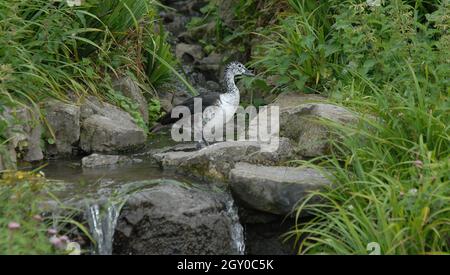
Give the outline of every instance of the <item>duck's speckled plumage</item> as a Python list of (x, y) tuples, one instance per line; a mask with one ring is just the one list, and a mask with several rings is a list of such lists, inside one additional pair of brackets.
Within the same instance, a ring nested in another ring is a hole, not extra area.
[[(229, 121), (234, 115), (239, 105), (240, 99), (240, 93), (235, 83), (235, 77), (239, 75), (247, 75), (252, 76), (253, 74), (245, 68), (245, 66), (238, 62), (231, 62), (226, 68), (224, 74), (225, 93), (207, 92), (195, 97), (190, 98), (177, 106), (185, 106), (189, 108), (192, 115), (194, 112), (194, 99), (201, 98), (202, 100), (203, 122), (202, 123), (204, 127), (208, 122), (209, 125), (220, 126)], [(163, 125), (171, 124), (177, 122), (181, 118), (172, 118), (169, 112), (158, 121)], [(215, 108), (207, 108), (211, 106)]]

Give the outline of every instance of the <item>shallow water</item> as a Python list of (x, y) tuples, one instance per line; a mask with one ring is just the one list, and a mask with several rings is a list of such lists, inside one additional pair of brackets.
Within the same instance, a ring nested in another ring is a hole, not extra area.
[[(217, 185), (197, 181), (169, 172), (165, 172), (151, 161), (106, 167), (90, 168), (82, 168), (80, 158), (70, 160), (51, 160), (42, 170), (48, 179), (55, 181), (54, 193), (62, 202), (74, 204), (85, 209), (84, 215), (89, 225), (92, 236), (97, 244), (94, 254), (112, 254), (113, 235), (120, 212), (121, 204), (130, 190), (150, 186), (155, 183), (169, 183), (177, 181), (195, 188), (206, 190), (217, 190)], [(238, 211), (230, 194), (226, 211), (232, 221), (230, 232), (232, 237), (231, 241), (236, 250), (236, 254), (244, 254), (245, 250), (243, 227), (239, 222)]]

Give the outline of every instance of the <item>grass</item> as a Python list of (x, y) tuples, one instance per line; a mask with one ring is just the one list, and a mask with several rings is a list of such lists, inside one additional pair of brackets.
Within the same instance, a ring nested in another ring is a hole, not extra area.
[[(450, 240), (450, 212), (449, 157), (450, 153), (449, 114), (449, 33), (450, 24), (448, 17), (450, 6), (447, 1), (394, 0), (385, 2), (381, 7), (369, 7), (364, 0), (333, 1), (286, 0), (282, 1), (260, 1), (260, 6), (251, 1), (235, 11), (235, 22), (248, 21), (231, 30), (223, 30), (221, 41), (245, 41), (251, 35), (258, 42), (247, 46), (252, 53), (250, 62), (259, 74), (259, 78), (251, 83), (266, 94), (294, 91), (327, 95), (333, 101), (353, 110), (360, 115), (360, 123), (356, 125), (337, 125), (327, 121), (322, 121), (340, 138), (334, 141), (332, 154), (314, 159), (304, 164), (332, 171), (334, 183), (333, 187), (310, 195), (296, 210), (297, 225), (283, 237), (296, 240), (299, 254), (369, 254), (373, 244), (379, 245), (381, 254), (444, 254), (449, 252)], [(270, 7), (266, 14), (276, 14), (264, 27), (257, 23), (264, 17), (258, 14), (265, 7)], [(315, 217), (307, 222), (299, 218), (306, 212)], [(316, 196), (322, 198), (319, 203), (306, 203)], [(224, 46), (219, 42), (211, 41), (219, 48)]]
[[(354, 126), (330, 125), (341, 137), (343, 142), (334, 142), (334, 155), (320, 159), (320, 166), (334, 172), (335, 182), (333, 188), (311, 194), (297, 210), (297, 218), (305, 211), (316, 216), (311, 221), (303, 222), (299, 219), (296, 228), (287, 234), (287, 238), (295, 238), (300, 244), (299, 253), (356, 254), (365, 254), (369, 252), (367, 244), (374, 242), (380, 245), (382, 254), (440, 254), (449, 252), (450, 238), (450, 162), (448, 158), (450, 151), (449, 117), (448, 106), (427, 104), (422, 106), (412, 99), (405, 98), (396, 93), (388, 93), (374, 89), (374, 96), (364, 98), (365, 102), (354, 103), (368, 110), (376, 119), (361, 115), (362, 124)], [(305, 204), (314, 196), (322, 198), (320, 203)], [(417, 86), (415, 96), (422, 97), (427, 93)]]

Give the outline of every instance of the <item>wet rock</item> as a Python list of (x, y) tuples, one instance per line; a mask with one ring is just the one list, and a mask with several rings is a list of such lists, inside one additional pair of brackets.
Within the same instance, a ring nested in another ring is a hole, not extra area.
[(291, 158), (293, 150), (288, 139), (280, 139), (279, 148), (273, 152), (267, 152), (263, 151), (260, 143), (251, 141), (229, 141), (216, 143), (194, 152), (172, 151), (155, 154), (154, 157), (164, 169), (173, 170), (205, 179), (224, 180), (228, 178), (229, 171), (233, 168), (235, 163), (243, 161), (268, 165), (275, 165)]
[(87, 168), (101, 167), (108, 166), (133, 163), (139, 162), (143, 161), (139, 159), (134, 159), (128, 156), (120, 155), (106, 155), (96, 154), (92, 154), (83, 158), (82, 159), (82, 167)]
[[(47, 144), (46, 150), (48, 155), (54, 156), (55, 155), (70, 155), (80, 139), (80, 107), (73, 104), (69, 104), (55, 100), (51, 100), (44, 105), (44, 109), (46, 114), (46, 119), (55, 137), (55, 144)], [(47, 133), (47, 138), (52, 138), (51, 134)]]
[(136, 81), (134, 81), (130, 76), (126, 76), (121, 78), (116, 79), (113, 83), (114, 89), (119, 90), (125, 96), (131, 99), (139, 105), (139, 111), (144, 121), (148, 123), (149, 116), (148, 111), (148, 105), (147, 101), (142, 93), (141, 89)]
[(194, 44), (190, 44), (180, 43), (176, 45), (176, 49), (175, 51), (177, 59), (181, 60), (186, 63), (193, 63), (197, 61), (200, 61), (204, 56), (204, 54), (202, 46)]
[(317, 190), (332, 183), (318, 171), (312, 168), (275, 167), (261, 166), (241, 162), (236, 164), (234, 168), (230, 171), (230, 176), (229, 180), (231, 189), (234, 195), (248, 206), (254, 209), (274, 214), (283, 215), (289, 214), (300, 200), (304, 198), (310, 191)]
[(131, 195), (122, 210), (118, 221), (114, 237), (114, 254), (171, 254), (234, 254), (235, 250), (233, 246), (231, 229), (232, 221), (226, 212), (226, 207), (221, 194), (191, 189), (172, 184), (166, 184), (141, 191)]

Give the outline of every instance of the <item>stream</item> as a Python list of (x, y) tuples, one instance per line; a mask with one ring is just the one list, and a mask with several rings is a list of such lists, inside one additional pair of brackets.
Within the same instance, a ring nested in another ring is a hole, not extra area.
[[(109, 167), (81, 168), (80, 159), (59, 160), (48, 160), (48, 165), (42, 169), (48, 179), (60, 182), (59, 186), (55, 189), (54, 194), (65, 204), (84, 209), (84, 218), (90, 228), (90, 233), (96, 244), (90, 253), (101, 255), (108, 255), (115, 254), (113, 248), (114, 234), (121, 209), (127, 199), (130, 190), (150, 189), (154, 185), (162, 184), (182, 183), (191, 188), (211, 192), (215, 192), (216, 187), (208, 183), (195, 181), (170, 172), (166, 172), (157, 167), (150, 161)], [(245, 254), (244, 228), (239, 222), (238, 209), (232, 197), (227, 191), (225, 195), (226, 199), (224, 211), (231, 222), (229, 229), (230, 242), (235, 254)]]

